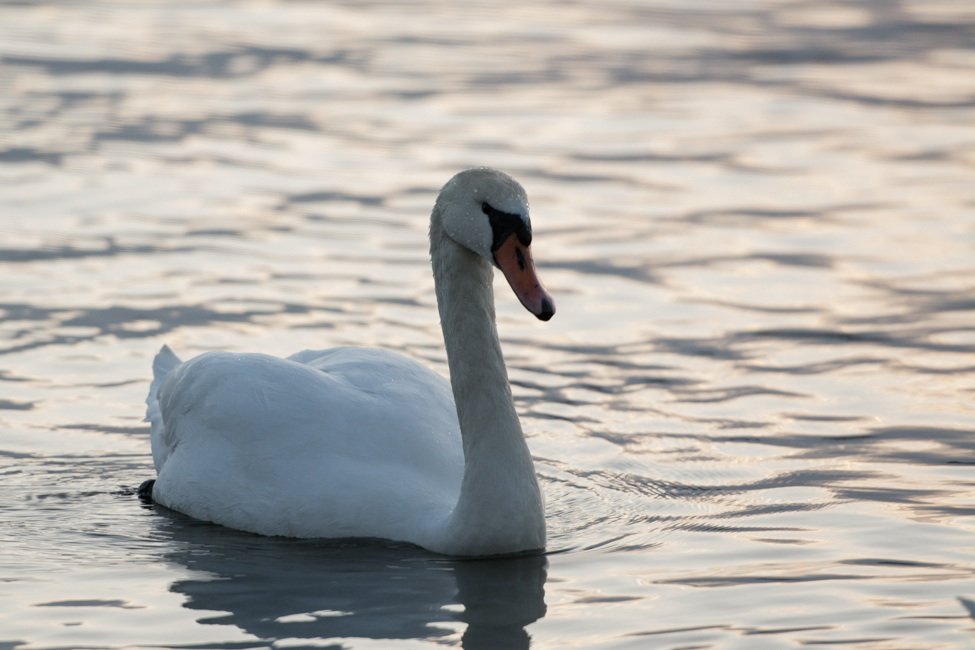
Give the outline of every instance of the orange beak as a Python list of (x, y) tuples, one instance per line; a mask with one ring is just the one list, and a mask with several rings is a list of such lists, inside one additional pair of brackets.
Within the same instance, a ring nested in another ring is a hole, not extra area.
[(508, 236), (494, 252), (494, 260), (505, 276), (509, 284), (523, 306), (540, 320), (547, 321), (555, 314), (555, 306), (551, 297), (542, 286), (537, 277), (531, 253), (530, 246), (523, 245), (515, 234)]

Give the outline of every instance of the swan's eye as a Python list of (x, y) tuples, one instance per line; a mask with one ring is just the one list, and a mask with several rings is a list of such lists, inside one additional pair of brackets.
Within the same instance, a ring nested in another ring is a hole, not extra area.
[(515, 234), (522, 245), (527, 246), (531, 245), (532, 235), (530, 225), (527, 220), (520, 214), (504, 212), (495, 208), (485, 201), (481, 203), (482, 212), (489, 217), (493, 238), (491, 251), (495, 252), (511, 234)]

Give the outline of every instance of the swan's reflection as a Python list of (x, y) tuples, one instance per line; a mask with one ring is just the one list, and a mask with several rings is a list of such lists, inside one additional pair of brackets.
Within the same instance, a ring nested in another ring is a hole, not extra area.
[(167, 560), (209, 576), (175, 582), (170, 589), (185, 596), (187, 608), (211, 612), (199, 622), (234, 626), (265, 641), (312, 639), (359, 638), (386, 639), (432, 639), (454, 635), (454, 622), (467, 623), (462, 646), (468, 650), (487, 648), (529, 648), (530, 640), (525, 627), (545, 615), (544, 590), (547, 561), (544, 556), (468, 561), (445, 559), (411, 547), (384, 546), (378, 543), (306, 541), (259, 537), (195, 521), (156, 507), (158, 527)]

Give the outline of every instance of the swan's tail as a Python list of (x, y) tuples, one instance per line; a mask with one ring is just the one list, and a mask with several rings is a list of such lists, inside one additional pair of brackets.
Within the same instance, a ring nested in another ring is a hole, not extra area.
[(164, 344), (154, 359), (153, 364), (153, 371), (154, 379), (153, 384), (161, 380), (174, 368), (182, 362), (172, 350), (169, 346)]
[(153, 361), (153, 378), (146, 401), (147, 407), (145, 419), (150, 425), (154, 461), (158, 472), (165, 459), (164, 445), (158, 444), (165, 428), (159, 398), (159, 391), (165, 379), (173, 369), (183, 363), (167, 345), (163, 345)]

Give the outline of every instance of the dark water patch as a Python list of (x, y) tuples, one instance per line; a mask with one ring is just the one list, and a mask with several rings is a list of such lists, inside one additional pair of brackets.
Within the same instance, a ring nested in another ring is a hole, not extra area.
[(77, 600), (67, 600), (39, 603), (32, 605), (35, 607), (102, 607), (126, 609), (142, 609), (146, 606), (132, 604), (122, 600), (110, 599), (81, 599)]
[(208, 152), (200, 152), (173, 154), (163, 151), (155, 151), (154, 155), (165, 164), (179, 167), (192, 164), (203, 163), (224, 169), (232, 168), (268, 171), (277, 170), (273, 162), (256, 162), (241, 158), (215, 154)]
[(768, 396), (798, 398), (807, 398), (811, 396), (793, 392), (752, 385), (750, 386), (737, 386), (725, 388), (706, 388), (696, 389), (684, 387), (673, 390), (678, 402), (699, 403), (711, 403), (726, 402), (746, 397), (759, 396)]
[[(588, 382), (573, 382), (565, 387), (568, 388), (595, 392), (607, 395), (617, 395), (620, 391), (617, 386), (609, 385), (603, 385), (586, 381)], [(555, 373), (564, 377), (569, 377), (578, 376), (573, 373), (569, 374)], [(547, 390), (547, 387), (540, 385), (534, 385), (540, 390)], [(525, 368), (527, 370), (532, 368)]]
[[(649, 386), (658, 387), (678, 391), (689, 391), (689, 387), (699, 385), (701, 381), (684, 377), (678, 377), (663, 375), (630, 375), (623, 380), (623, 384), (628, 390), (636, 387), (643, 388)], [(591, 384), (579, 384), (574, 387), (587, 388), (594, 390), (600, 390)], [(604, 390), (603, 392), (617, 393), (617, 390)]]
[(675, 218), (675, 220), (704, 225), (737, 225), (753, 227), (764, 222), (796, 222), (814, 220), (819, 223), (832, 223), (838, 218), (834, 215), (852, 211), (869, 211), (889, 207), (883, 202), (860, 202), (858, 203), (844, 203), (813, 208), (772, 208), (759, 206), (701, 210), (696, 210)]
[(792, 634), (798, 632), (823, 631), (834, 629), (830, 626), (822, 625), (811, 625), (813, 626), (790, 627), (782, 627), (763, 629), (748, 628), (740, 630), (741, 634), (748, 636)]
[(946, 312), (958, 312), (975, 311), (975, 284), (962, 288), (941, 289), (930, 286), (923, 288), (899, 286), (891, 282), (872, 280), (859, 283), (863, 286), (885, 293), (898, 302), (900, 306), (920, 319), (930, 318), (931, 314)]
[(246, 238), (248, 235), (245, 230), (223, 228), (221, 229), (197, 229), (186, 231), (182, 236), (189, 237), (218, 237), (241, 238)]
[(275, 271), (268, 274), (268, 278), (271, 280), (280, 280), (285, 282), (296, 281), (300, 281), (304, 282), (311, 281), (320, 281), (328, 277), (321, 273), (317, 273), (309, 271), (295, 272), (279, 272)]
[(775, 209), (754, 207), (750, 208), (711, 210), (701, 210), (686, 214), (682, 219), (694, 223), (737, 222), (744, 220), (792, 220), (817, 219), (826, 215), (829, 211), (823, 211), (792, 209)]
[(825, 414), (803, 413), (783, 413), (784, 416), (794, 420), (816, 422), (824, 422), (847, 423), (857, 422), (867, 420), (868, 418), (860, 416), (834, 415)]
[[(44, 337), (0, 349), (0, 354), (10, 354), (52, 345), (73, 345), (107, 336), (119, 338), (151, 338), (163, 335), (184, 327), (192, 327), (218, 323), (250, 323), (269, 316), (288, 314), (304, 314), (336, 311), (328, 307), (294, 303), (267, 301), (268, 309), (246, 309), (240, 310), (222, 309), (203, 304), (146, 308), (111, 306), (82, 309), (56, 308), (40, 308), (25, 304), (0, 304), (0, 311), (5, 319), (45, 323), (52, 327), (89, 328), (96, 330), (89, 334), (68, 335), (48, 332)], [(134, 329), (130, 327), (133, 322), (152, 325)], [(223, 304), (233, 304), (233, 300)]]
[(157, 60), (144, 60), (108, 57), (96, 58), (73, 57), (67, 58), (6, 55), (0, 58), (0, 64), (40, 69), (52, 76), (68, 76), (93, 74), (228, 78), (250, 76), (273, 66), (300, 63), (314, 63), (326, 65), (350, 64), (352, 60), (349, 52), (337, 51), (327, 55), (316, 55), (300, 48), (269, 47), (253, 45), (240, 45), (231, 51), (211, 52), (196, 56), (176, 54)]
[(57, 166), (61, 164), (65, 154), (57, 152), (50, 152), (31, 147), (14, 147), (9, 149), (0, 150), (0, 163), (13, 164), (35, 162), (41, 162), (50, 165)]
[(871, 576), (853, 574), (849, 573), (819, 573), (821, 574), (797, 575), (754, 575), (732, 576), (700, 576), (654, 581), (658, 584), (676, 584), (694, 587), (728, 587), (760, 584), (787, 583), (803, 583), (827, 581), (846, 581), (869, 580)]
[(887, 426), (873, 428), (870, 433), (880, 438), (890, 440), (934, 440), (947, 443), (961, 443), (975, 445), (975, 430), (945, 427), (923, 426)]
[[(624, 449), (629, 453), (636, 454), (642, 454), (651, 453), (646, 447), (646, 441), (649, 434), (631, 434), (600, 430), (592, 430), (587, 434), (591, 437), (603, 440)], [(690, 452), (690, 450), (685, 450), (684, 454)]]
[(0, 399), (0, 410), (14, 410), (23, 411), (32, 410), (36, 404), (35, 402), (23, 402), (4, 399)]
[(725, 430), (762, 430), (771, 428), (773, 426), (771, 422), (751, 419), (724, 417), (696, 416), (678, 415), (677, 418), (685, 422), (690, 422), (705, 425), (718, 431)]
[(821, 309), (817, 307), (783, 306), (749, 304), (720, 299), (693, 297), (688, 297), (683, 299), (690, 303), (699, 304), (712, 305), (732, 309), (736, 311), (754, 312), (758, 313), (774, 315), (790, 315), (817, 314), (821, 313)]
[[(657, 636), (680, 634), (709, 631), (731, 631), (733, 627), (725, 625), (707, 625), (703, 626), (695, 626), (670, 628), (648, 631), (639, 631), (627, 633), (626, 636), (634, 637)], [(706, 648), (709, 646), (680, 646), (681, 650), (696, 650)]]
[[(590, 340), (586, 342), (568, 343), (544, 339), (532, 340), (505, 337), (506, 344), (519, 351), (524, 350), (542, 349), (564, 355), (564, 359), (547, 365), (548, 372), (567, 380), (565, 387), (580, 388), (615, 395), (645, 385), (693, 385), (699, 381), (678, 375), (664, 375), (668, 372), (681, 373), (685, 371), (679, 366), (641, 360), (654, 351), (652, 343), (624, 343), (604, 345)], [(539, 368), (533, 361), (535, 355), (516, 352), (507, 356), (512, 367), (529, 372), (536, 372)]]
[(975, 432), (969, 430), (937, 427), (878, 427), (870, 429), (862, 436), (848, 436), (823, 440), (816, 444), (811, 440), (804, 440), (805, 436), (788, 437), (782, 440), (771, 441), (765, 444), (789, 444), (799, 447), (805, 446), (808, 450), (807, 456), (834, 455), (841, 449), (830, 448), (830, 442), (837, 441), (844, 453), (883, 462), (904, 463), (912, 465), (942, 465), (968, 461), (975, 458)]
[(581, 604), (612, 603), (638, 601), (643, 599), (641, 597), (633, 596), (589, 596), (576, 599), (574, 602)]
[(231, 124), (252, 128), (260, 128), (315, 131), (319, 127), (309, 117), (297, 114), (289, 115), (279, 115), (257, 112), (243, 112), (234, 114), (216, 115), (204, 118), (170, 119), (162, 119), (154, 117), (144, 117), (139, 122), (112, 124), (109, 128), (99, 130), (93, 134), (92, 141), (96, 143), (107, 141), (131, 141), (148, 143), (159, 142), (180, 142), (191, 136), (208, 133), (219, 132), (220, 127)]
[(894, 108), (908, 110), (951, 109), (962, 109), (975, 107), (975, 95), (970, 95), (962, 99), (920, 99), (912, 97), (894, 97), (864, 94), (850, 91), (828, 90), (818, 88), (806, 90), (808, 94), (826, 98), (836, 101), (843, 101), (877, 107)]
[(511, 69), (501, 71), (479, 72), (469, 75), (465, 80), (462, 85), (470, 88), (482, 90), (493, 89), (499, 92), (509, 86), (530, 85), (534, 86), (545, 85), (556, 85), (567, 80), (568, 76), (564, 68), (551, 64), (535, 70), (518, 71)]
[[(714, 519), (735, 519), (745, 517), (753, 517), (798, 512), (813, 512), (833, 507), (834, 503), (793, 502), (789, 503), (761, 504), (752, 505), (723, 512), (711, 514), (710, 517)], [(763, 532), (769, 529), (764, 527)]]
[[(517, 377), (511, 380), (512, 384), (538, 393), (527, 398), (515, 397), (531, 402), (542, 402), (575, 405), (597, 404), (606, 403), (604, 398), (622, 398), (621, 402), (629, 395), (649, 388), (678, 391), (683, 388), (698, 385), (699, 381), (685, 377), (651, 374), (643, 374), (643, 369), (655, 365), (632, 363), (629, 374), (626, 368), (621, 368), (611, 363), (606, 363), (614, 372), (605, 376), (595, 376), (591, 370), (565, 370), (552, 365), (547, 368), (551, 377), (565, 380), (557, 384), (541, 383)], [(513, 359), (510, 368), (529, 373), (539, 372), (536, 364), (522, 365)], [(578, 390), (597, 395), (585, 398), (572, 396)], [(622, 402), (616, 405), (623, 408)]]
[(750, 264), (757, 261), (769, 262), (779, 266), (821, 269), (833, 269), (837, 263), (832, 255), (807, 253), (764, 253), (758, 252), (741, 255), (722, 255), (694, 258), (679, 259), (666, 262), (658, 262), (653, 265), (656, 268), (711, 267), (729, 263), (734, 264)]
[(67, 492), (37, 492), (29, 495), (26, 499), (29, 502), (60, 502), (89, 501), (94, 497), (107, 496), (119, 496), (118, 491), (92, 490), (83, 490), (85, 491)]
[(869, 13), (869, 18), (858, 25), (831, 27), (797, 27), (794, 32), (827, 40), (833, 43), (842, 43), (847, 47), (855, 47), (885, 53), (887, 58), (901, 57), (915, 59), (920, 54), (952, 47), (962, 49), (972, 49), (972, 21), (964, 19), (953, 21), (937, 20), (915, 16), (904, 10), (907, 5), (900, 3), (889, 4), (861, 1), (854, 4), (860, 9)]
[(912, 488), (900, 488), (888, 486), (880, 487), (870, 487), (846, 486), (834, 491), (837, 498), (854, 502), (874, 502), (912, 506), (929, 506), (931, 501), (945, 496), (949, 494), (947, 490)]
[[(149, 432), (148, 424), (128, 427), (126, 426), (114, 426), (99, 424), (80, 423), (61, 426), (62, 429), (99, 432), (103, 433), (133, 435), (147, 435)], [(145, 380), (139, 383), (146, 384)]]
[(739, 62), (751, 64), (784, 66), (795, 65), (826, 65), (874, 63), (888, 60), (886, 56), (875, 51), (845, 51), (837, 46), (838, 41), (818, 45), (797, 43), (790, 46), (755, 46), (744, 49), (705, 49), (698, 52), (702, 58), (720, 61), (724, 64), (731, 62)]
[(142, 378), (132, 379), (107, 382), (81, 382), (76, 384), (76, 386), (100, 389), (108, 389), (134, 385), (144, 385), (146, 379)]
[(31, 382), (35, 379), (20, 375), (15, 374), (7, 370), (0, 369), (0, 381), (5, 382), (16, 382), (20, 383), (25, 382)]
[(799, 375), (812, 375), (833, 373), (850, 368), (862, 366), (873, 366), (890, 367), (891, 361), (887, 359), (876, 357), (861, 357), (842, 358), (790, 366), (774, 366), (765, 364), (751, 363), (742, 364), (742, 367), (753, 372), (769, 372)]
[[(906, 427), (900, 428), (875, 429), (874, 433), (878, 436), (878, 442), (871, 455), (879, 461), (929, 466), (975, 464), (975, 433), (968, 431), (929, 427), (916, 429)], [(889, 445), (890, 442), (924, 443), (924, 448), (905, 448), (900, 445)]]
[(936, 148), (931, 148), (900, 154), (890, 154), (886, 156), (888, 160), (907, 163), (943, 163), (964, 166), (971, 166), (975, 165), (967, 156), (969, 152), (967, 148), (959, 147), (958, 149)]
[(592, 417), (578, 414), (566, 415), (554, 413), (548, 413), (534, 408), (529, 415), (535, 419), (562, 421), (582, 425), (591, 424), (595, 424), (599, 421)]
[(975, 328), (930, 327), (926, 328), (904, 329), (898, 331), (862, 330), (858, 331), (809, 327), (796, 327), (794, 328), (769, 328), (737, 333), (730, 335), (731, 341), (766, 340), (779, 340), (818, 345), (864, 345), (894, 348), (910, 348), (929, 351), (969, 353), (975, 352), (975, 345), (940, 343), (930, 340), (937, 335), (974, 331)]
[(288, 195), (285, 199), (285, 204), (304, 203), (327, 203), (331, 202), (348, 203), (355, 203), (363, 206), (374, 207), (385, 205), (386, 197), (375, 195), (358, 195), (340, 191), (328, 190), (321, 191), (310, 192)]
[(764, 261), (771, 262), (777, 265), (788, 267), (801, 267), (819, 269), (832, 269), (836, 264), (834, 256), (825, 254), (807, 253), (799, 253), (791, 252), (789, 253), (756, 253), (746, 256), (747, 259), (755, 261)]
[[(643, 53), (627, 52), (597, 66), (600, 72), (599, 77), (606, 88), (617, 88), (622, 86), (687, 85), (722, 81), (727, 83), (758, 84), (755, 80), (746, 75), (740, 66), (724, 65), (721, 60), (705, 61), (697, 56), (675, 56), (653, 61)], [(573, 65), (575, 61), (566, 61), (565, 65)]]
[(44, 322), (48, 322), (52, 320), (51, 315), (58, 313), (66, 313), (68, 310), (60, 310), (43, 307), (36, 307), (32, 305), (21, 303), (18, 304), (10, 303), (0, 304), (0, 315), (6, 321)]
[(733, 154), (729, 152), (693, 153), (634, 152), (621, 152), (617, 153), (599, 152), (587, 153), (573, 153), (569, 159), (585, 162), (603, 162), (628, 164), (639, 163), (729, 163), (733, 161)]
[(645, 180), (638, 180), (619, 175), (588, 173), (571, 173), (564, 171), (555, 171), (536, 168), (532, 169), (518, 169), (519, 176), (563, 183), (578, 184), (598, 184), (602, 183), (617, 186), (629, 186), (665, 192), (678, 190), (679, 186), (671, 184), (649, 182)]
[[(834, 435), (797, 434), (780, 431), (763, 436), (743, 435), (655, 433), (660, 436), (706, 440), (723, 443), (742, 443), (784, 448), (802, 452), (792, 458), (819, 459), (838, 459), (853, 458), (865, 461), (904, 464), (917, 467), (967, 463), (975, 457), (975, 433), (969, 430), (937, 427), (873, 427), (857, 433), (838, 433)], [(823, 418), (817, 416), (813, 421), (842, 424), (868, 420), (858, 417)], [(939, 490), (925, 496), (944, 494)]]
[(695, 357), (729, 361), (743, 361), (752, 356), (744, 351), (737, 350), (732, 346), (733, 341), (726, 338), (696, 338), (659, 337), (651, 340), (658, 353)]
[(652, 478), (631, 473), (618, 473), (601, 470), (576, 470), (566, 469), (569, 474), (581, 479), (583, 483), (629, 494), (635, 493), (656, 498), (703, 498), (709, 487), (677, 483)]
[(956, 569), (951, 565), (938, 563), (919, 561), (885, 558), (861, 558), (857, 559), (842, 560), (837, 563), (858, 566), (872, 566), (883, 567), (906, 568)]
[[(605, 343), (589, 341), (581, 342), (563, 342), (555, 340), (537, 340), (522, 338), (510, 338), (506, 337), (505, 341), (510, 341), (519, 347), (536, 345), (548, 350), (578, 354), (590, 359), (594, 362), (606, 361), (604, 357), (608, 356), (615, 357), (625, 356), (623, 350), (633, 351), (629, 348), (624, 348), (626, 344), (616, 343)], [(616, 359), (607, 363), (616, 364)], [(625, 358), (619, 360), (625, 363)], [(653, 366), (659, 368), (664, 366)]]
[(859, 481), (875, 476), (874, 472), (866, 471), (814, 469), (804, 469), (784, 472), (744, 484), (712, 485), (708, 485), (709, 492), (717, 494), (739, 494), (747, 492), (798, 487), (829, 488), (855, 481)]
[(971, 21), (964, 18), (957, 21), (923, 20), (908, 14), (898, 2), (888, 10), (882, 9), (879, 3), (855, 3), (856, 10), (864, 12), (864, 18), (849, 24), (805, 24), (789, 19), (790, 6), (769, 4), (758, 10), (738, 10), (732, 17), (721, 12), (709, 13), (706, 17), (695, 11), (656, 11), (653, 24), (679, 26), (685, 29), (706, 29), (711, 33), (734, 39), (734, 47), (703, 46), (688, 53), (667, 53), (655, 58), (663, 58), (670, 64), (666, 70), (650, 61), (638, 59), (635, 53), (626, 52), (627, 68), (614, 67), (606, 60), (596, 67), (603, 69), (612, 68), (614, 81), (636, 83), (705, 83), (712, 80), (750, 85), (780, 86), (795, 91), (801, 84), (796, 75), (771, 79), (755, 71), (771, 67), (783, 68), (816, 66), (838, 68), (912, 61), (943, 49), (971, 50)]
[(62, 260), (73, 260), (91, 258), (109, 258), (127, 255), (153, 255), (163, 253), (175, 253), (186, 252), (191, 249), (183, 247), (161, 247), (153, 245), (120, 245), (112, 237), (105, 237), (97, 247), (63, 246), (54, 246), (44, 245), (30, 249), (14, 248), (0, 248), (0, 263), (29, 263)]
[(884, 643), (898, 640), (894, 637), (885, 637), (868, 636), (864, 637), (844, 637), (825, 640), (819, 640), (815, 639), (803, 641), (803, 645), (816, 646), (841, 646), (852, 647), (864, 644), (873, 644)]
[(933, 375), (952, 375), (963, 376), (975, 374), (975, 365), (940, 367), (923, 366), (914, 364), (908, 364), (899, 362), (895, 362), (892, 366), (898, 369), (910, 373)]
[[(812, 545), (816, 543), (814, 540), (808, 539), (774, 537), (753, 537), (754, 541), (769, 544), (779, 544), (799, 547)], [(795, 531), (783, 530), (786, 532), (797, 532)], [(806, 531), (798, 531), (801, 532), (808, 532)]]
[[(9, 458), (19, 460), (35, 459), (39, 457), (37, 454), (24, 452), (17, 452), (0, 449), (0, 457)], [(6, 470), (2, 473), (6, 475), (13, 474), (19, 474), (21, 470)]]
[[(337, 329), (337, 325), (331, 321), (323, 320), (317, 320), (309, 322), (301, 323), (292, 326), (292, 329), (301, 330), (332, 330)], [(360, 326), (364, 327), (368, 324), (365, 320), (352, 321)]]
[[(710, 435), (706, 437), (716, 442), (754, 444), (777, 446), (792, 448), (824, 450), (832, 445), (843, 446), (854, 444), (860, 444), (870, 439), (870, 434), (838, 434), (833, 436), (794, 434), (790, 434), (783, 432), (777, 432), (773, 435), (763, 436), (737, 435), (731, 436)], [(683, 437), (689, 434), (676, 434)], [(702, 436), (691, 436), (697, 438)]]
[[(692, 520), (690, 521), (678, 521), (672, 527), (673, 529), (693, 532), (726, 534), (779, 533), (794, 533), (809, 532), (805, 529), (786, 526), (755, 526), (733, 525), (723, 525)], [(810, 542), (804, 540), (795, 542), (805, 544)]]
[[(152, 337), (169, 332), (179, 327), (196, 326), (220, 322), (227, 323), (251, 322), (260, 317), (285, 313), (308, 313), (311, 309), (306, 305), (281, 303), (274, 308), (261, 310), (251, 309), (239, 311), (224, 311), (200, 304), (143, 309), (120, 306), (112, 306), (75, 311), (68, 317), (60, 321), (61, 325), (69, 327), (90, 327), (98, 330), (98, 336), (111, 334), (120, 338), (143, 337)], [(135, 331), (128, 329), (128, 324), (135, 321), (159, 324), (152, 328)]]
[[(516, 401), (522, 401), (526, 403), (538, 403), (542, 404), (551, 403), (557, 403), (572, 406), (581, 406), (596, 403), (596, 400), (571, 399), (564, 396), (564, 392), (566, 388), (582, 388), (581, 386), (553, 387), (523, 380), (509, 380), (511, 386), (537, 392), (540, 396), (523, 397), (515, 396)], [(607, 388), (598, 389), (586, 388), (589, 390), (593, 390), (607, 394), (615, 394)]]
[(545, 268), (550, 269), (570, 270), (583, 275), (596, 276), (602, 275), (613, 276), (650, 284), (660, 284), (661, 280), (658, 274), (652, 272), (652, 265), (648, 263), (627, 263), (596, 259), (578, 260), (560, 260), (554, 259), (546, 261)]
[(55, 87), (56, 88), (45, 88), (42, 94), (46, 97), (52, 97), (58, 100), (58, 110), (75, 109), (87, 103), (97, 100), (108, 100), (112, 102), (122, 101), (125, 96), (125, 92), (121, 90), (107, 89), (100, 89), (96, 91), (89, 90), (64, 89)]
[(579, 173), (573, 174), (537, 169), (530, 170), (521, 170), (521, 175), (568, 183), (610, 183), (617, 184), (622, 180), (617, 176), (606, 174), (585, 174)]

